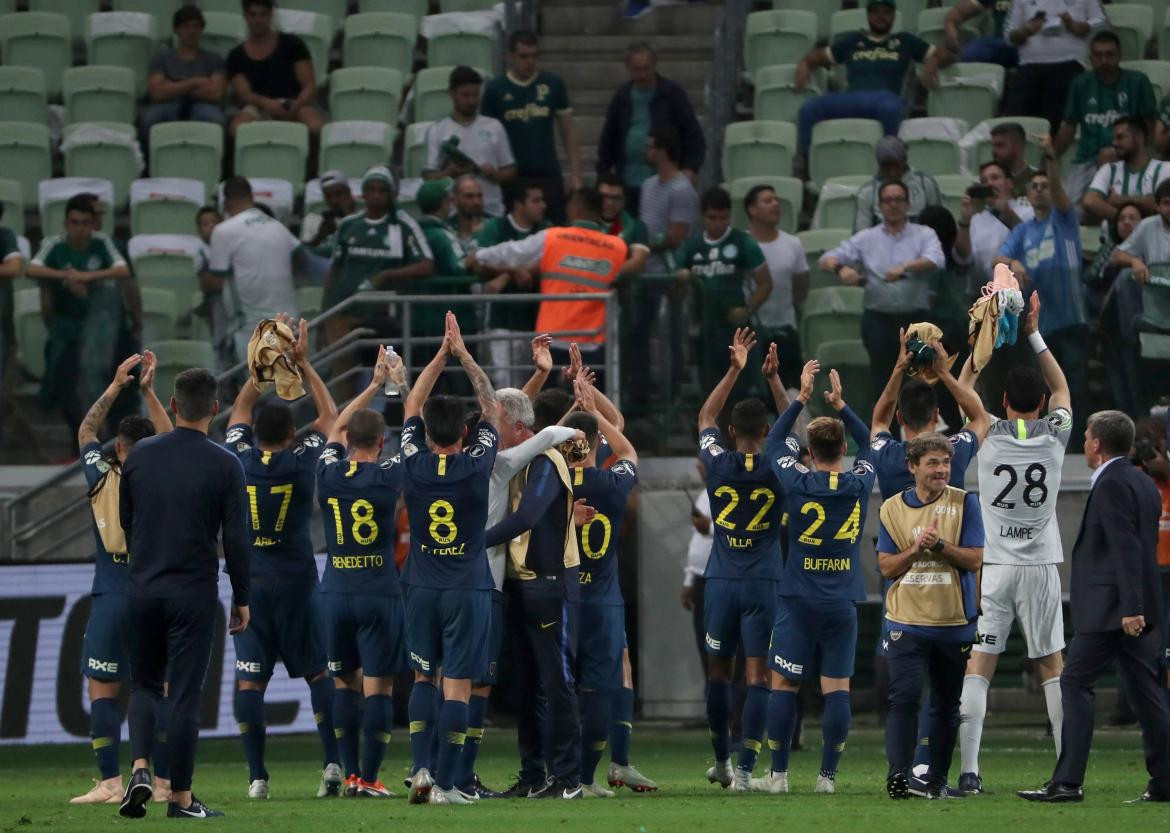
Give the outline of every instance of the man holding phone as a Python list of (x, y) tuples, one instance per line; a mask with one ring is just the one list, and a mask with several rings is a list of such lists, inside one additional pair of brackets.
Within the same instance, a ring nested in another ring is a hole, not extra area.
[(995, 161), (988, 161), (979, 168), (979, 183), (970, 187), (961, 199), (957, 234), (953, 248), (953, 255), (958, 263), (972, 266), (975, 279), (981, 284), (991, 278), (994, 259), (1013, 228), (1035, 215), (1030, 204), (1013, 196), (1013, 180), (1002, 165)]

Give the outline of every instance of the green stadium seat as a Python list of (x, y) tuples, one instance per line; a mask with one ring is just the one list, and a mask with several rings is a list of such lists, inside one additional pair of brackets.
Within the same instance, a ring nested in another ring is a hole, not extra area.
[(224, 147), (224, 131), (219, 125), (197, 122), (173, 122), (154, 125), (150, 132), (150, 176), (155, 177), (191, 178), (201, 181), (210, 196), (221, 178)]
[(48, 127), (42, 123), (0, 122), (0, 169), (6, 177), (19, 182), (26, 209), (36, 205), (39, 182), (52, 176), (52, 161)]
[(175, 299), (184, 299), (199, 291), (196, 256), (200, 245), (199, 239), (191, 235), (141, 235), (130, 238), (129, 249), (129, 259), (140, 287), (163, 290), (172, 294)]
[(240, 13), (238, 3), (233, 12), (204, 11), (205, 27), (201, 42), (202, 47), (209, 51), (215, 52), (225, 59), (231, 49), (243, 42), (247, 35), (246, 25)]
[(1118, 36), (1121, 42), (1122, 60), (1138, 60), (1145, 58), (1146, 46), (1154, 33), (1154, 11), (1150, 6), (1137, 3), (1112, 3), (1103, 7), (1110, 27)]
[(843, 285), (835, 273), (824, 271), (818, 265), (819, 258), (826, 252), (834, 248), (852, 235), (851, 228), (828, 228), (824, 229), (812, 229), (796, 234), (805, 251), (809, 272), (810, 289), (831, 288)]
[(795, 65), (775, 65), (764, 67), (755, 75), (753, 117), (761, 120), (796, 122), (800, 108), (804, 102), (820, 94), (821, 90), (811, 83), (803, 90), (797, 91), (794, 85)]
[(393, 127), (383, 122), (367, 121), (334, 122), (327, 123), (322, 130), (319, 155), (319, 167), (321, 171), (340, 170), (350, 177), (360, 177), (373, 165), (389, 165), (396, 133)]
[(440, 13), (464, 12), (491, 11), (494, 7), (496, 0), (439, 0)]
[(928, 91), (927, 100), (927, 115), (931, 117), (960, 118), (972, 124), (994, 117), (999, 111), (999, 104), (1003, 93), (1005, 72), (1003, 67), (994, 63), (956, 63), (940, 72), (938, 86)]
[(943, 205), (955, 218), (959, 216), (962, 198), (970, 186), (976, 183), (976, 177), (960, 174), (935, 176), (935, 178), (940, 190)]
[(824, 182), (830, 176), (872, 174), (876, 170), (875, 151), (877, 142), (882, 138), (883, 129), (879, 121), (868, 119), (831, 119), (817, 123), (813, 128), (809, 150), (809, 178), (814, 187)]
[(1170, 7), (1163, 13), (1157, 19), (1163, 22), (1158, 37), (1158, 48), (1157, 57), (1161, 60), (1170, 60)]
[(135, 122), (137, 100), (134, 72), (121, 66), (90, 65), (71, 68), (65, 71), (63, 77), (63, 89), (66, 123), (109, 121), (131, 124)]
[(427, 62), (429, 66), (447, 65), (452, 66), (461, 64), (474, 67), (491, 67), (496, 65), (496, 55), (498, 48), (497, 40), (493, 35), (473, 32), (462, 32), (437, 35), (427, 40)]
[[(944, 22), (950, 11), (949, 7), (923, 8), (915, 16), (908, 13), (906, 19), (916, 21), (916, 34), (925, 41), (933, 46), (942, 48), (946, 46)], [(978, 18), (965, 22), (960, 28), (960, 40), (963, 42), (981, 35), (979, 27), (982, 18)]]
[(216, 357), (212, 345), (205, 341), (183, 340), (167, 340), (144, 346), (151, 348), (158, 360), (154, 388), (159, 397), (164, 400), (173, 395), (175, 378), (180, 372), (193, 367), (212, 368), (216, 366)]
[(334, 35), (333, 20), (328, 16), (307, 11), (290, 10), (282, 5), (275, 8), (274, 25), (279, 31), (297, 35), (304, 41), (311, 55), (317, 85), (322, 87), (327, 83), (329, 67), (329, 49)]
[[(110, 180), (114, 187), (114, 208), (119, 211), (127, 205), (130, 183), (139, 176), (142, 170), (142, 159), (137, 147), (137, 136), (133, 125), (108, 122), (88, 122), (66, 125), (62, 150), (65, 162), (65, 176), (70, 177), (97, 177)], [(101, 129), (102, 135), (84, 137), (91, 127)], [(117, 139), (115, 133), (125, 138)]]
[[(420, 69), (416, 76), (414, 88), (414, 122), (437, 121), (449, 115), (453, 109), (448, 89), (450, 73), (454, 66), (435, 66)], [(486, 82), (490, 77), (490, 73), (483, 69), (473, 67)]]
[(23, 235), (25, 230), (24, 207), (21, 182), (13, 179), (0, 179), (0, 207), (3, 212), (0, 216), (0, 224), (12, 230), (15, 235)]
[(365, 119), (395, 124), (401, 107), (404, 77), (398, 70), (374, 67), (347, 67), (334, 70), (330, 75), (329, 100), (331, 118), (340, 121)]
[(328, 17), (333, 27), (334, 34), (340, 30), (348, 10), (348, 0), (280, 0), (278, 7), (285, 10), (310, 12)]
[(875, 385), (867, 351), (858, 336), (859, 329), (849, 336), (842, 327), (840, 340), (823, 341), (811, 355), (820, 362), (823, 371), (817, 376), (816, 387), (810, 401), (810, 413), (816, 416), (836, 414), (825, 401), (823, 393), (830, 389), (829, 370), (837, 370), (850, 406), (863, 422), (869, 424), (875, 399)]
[(1032, 167), (1040, 167), (1042, 153), (1032, 137), (1038, 135), (1047, 133), (1049, 129), (1047, 119), (1031, 116), (1016, 116), (986, 119), (974, 126), (972, 133), (978, 132), (974, 137), (964, 138), (964, 145), (970, 145), (969, 166), (974, 169), (991, 159), (991, 139), (989, 131), (998, 124), (1015, 122), (1022, 127), (1026, 135), (1025, 156)]
[(798, 63), (813, 47), (817, 41), (818, 21), (817, 15), (810, 11), (783, 10), (753, 12), (747, 16), (744, 49), (744, 62), (749, 77), (754, 77), (759, 70), (766, 66)]
[(790, 122), (757, 120), (748, 122), (737, 122), (727, 125), (724, 135), (722, 165), (724, 178), (728, 181), (747, 176), (777, 174), (788, 175), (792, 173), (792, 165), (797, 145), (795, 124)]
[(852, 229), (855, 215), (855, 197), (859, 188), (872, 180), (872, 174), (866, 175), (834, 176), (828, 179), (821, 187), (811, 228), (820, 229), (845, 228)]
[(792, 10), (812, 12), (816, 15), (818, 24), (817, 33), (817, 39), (828, 38), (831, 13), (841, 8), (841, 0), (772, 0), (771, 6), (775, 10)]
[(42, 316), (41, 307), (40, 288), (35, 287), (17, 288), (14, 293), (14, 324), (17, 359), (29, 376), (38, 380), (44, 375), (46, 367), (44, 351), (48, 335)]
[(413, 65), (414, 47), (418, 37), (418, 19), (410, 15), (387, 12), (349, 15), (345, 20), (343, 39), (343, 62), (346, 67), (380, 67), (397, 70), (405, 78), (410, 75)]
[(70, 33), (73, 40), (78, 46), (82, 46), (84, 42), (86, 20), (90, 14), (101, 12), (101, 0), (28, 0), (28, 11), (39, 13), (51, 13), (65, 15), (68, 20)]
[(0, 57), (5, 65), (35, 68), (43, 72), (46, 95), (51, 99), (59, 98), (62, 88), (62, 73), (73, 64), (73, 51), (70, 35), (69, 18), (62, 14), (35, 12), (20, 12), (0, 16)]
[(1141, 285), (1142, 311), (1138, 323), (1140, 353), (1143, 359), (1162, 362), (1170, 361), (1170, 280), (1155, 274), (1146, 283)]
[(1170, 92), (1170, 61), (1164, 60), (1136, 60), (1134, 61), (1123, 61), (1121, 65), (1123, 69), (1128, 69), (1144, 73), (1149, 79), (1154, 90), (1155, 102), (1161, 102)]
[(0, 15), (12, 13), (15, 13), (17, 9), (17, 0), (0, 0)]
[(799, 179), (789, 176), (769, 176), (742, 177), (731, 181), (729, 189), (732, 202), (732, 224), (738, 228), (747, 228), (748, 220), (743, 207), (743, 199), (752, 188), (758, 185), (769, 185), (774, 189), (781, 204), (780, 229), (789, 233), (795, 233), (798, 223), (803, 201), (803, 185)]
[(136, 95), (140, 97), (145, 94), (149, 64), (155, 55), (159, 41), (159, 33), (156, 20), (153, 15), (137, 13), (101, 13), (88, 16), (86, 23), (86, 51), (88, 64), (129, 68), (134, 74)]
[(420, 177), (426, 161), (426, 133), (433, 122), (411, 123), (406, 130), (404, 139), (403, 162), (403, 168), (404, 176), (410, 178)]
[(160, 288), (139, 287), (142, 306), (142, 321), (143, 325), (142, 342), (147, 345), (166, 340), (173, 340), (176, 336), (176, 326), (178, 299), (174, 292)]
[(957, 119), (931, 118), (904, 119), (899, 130), (899, 136), (907, 145), (910, 166), (914, 169), (932, 175), (960, 173), (962, 160), (959, 141), (968, 131), (967, 122)]
[(89, 193), (97, 196), (104, 211), (108, 213), (114, 205), (114, 185), (109, 179), (102, 177), (65, 177), (42, 180), (38, 185), (38, 194), (37, 198), (42, 230), (47, 234), (62, 234), (65, 229), (65, 207), (69, 199), (78, 194)]
[(1080, 226), (1080, 235), (1083, 253), (1084, 257), (1090, 259), (1095, 256), (1102, 246), (1102, 235), (1100, 226)]
[(296, 289), (296, 298), (301, 317), (310, 320), (315, 317), (322, 311), (323, 295), (323, 287), (317, 286), (304, 286)]
[(358, 13), (389, 12), (412, 15), (416, 18), (420, 18), (426, 15), (429, 9), (429, 0), (358, 0)]
[(800, 328), (801, 351), (806, 356), (813, 356), (822, 344), (832, 341), (860, 339), (861, 326), (864, 304), (864, 288), (839, 285), (810, 291), (803, 307)]
[(283, 179), (291, 183), (298, 194), (303, 185), (309, 146), (308, 128), (301, 123), (268, 121), (244, 124), (237, 130), (234, 163), (236, 174), (247, 177)]
[(131, 235), (191, 234), (195, 227), (195, 219), (198, 209), (207, 202), (208, 194), (204, 185), (200, 180), (181, 178), (146, 178), (136, 180), (131, 184), (130, 195)]
[[(121, 12), (150, 13), (157, 17), (160, 30), (170, 32), (173, 15), (181, 6), (185, 5), (185, 0), (112, 0), (112, 11)], [(287, 0), (281, 5), (288, 5)]]
[(45, 75), (39, 68), (16, 66), (0, 66), (0, 121), (11, 121), (35, 123), (46, 123), (48, 111)]
[(233, 0), (197, 0), (193, 5), (200, 8), (205, 14), (209, 12), (224, 13), (231, 13), (241, 17), (241, 4)]
[[(867, 10), (863, 8), (856, 8), (852, 9), (843, 9), (832, 13), (829, 26), (829, 37), (830, 43), (836, 40), (841, 35), (864, 30), (868, 31)], [(903, 16), (900, 10), (896, 14), (892, 32), (903, 32)]]

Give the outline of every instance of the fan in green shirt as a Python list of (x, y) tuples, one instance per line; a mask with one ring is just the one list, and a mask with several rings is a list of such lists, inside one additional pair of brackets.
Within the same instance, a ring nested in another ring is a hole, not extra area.
[[(456, 231), (445, 219), (451, 215), (453, 181), (449, 178), (428, 181), (421, 186), (416, 196), (416, 201), (422, 215), (418, 222), (432, 253), (435, 266), (435, 276), (414, 281), (403, 291), (409, 294), (444, 295), (469, 294), (472, 285), (479, 281), (466, 267), (464, 252)], [(472, 305), (428, 304), (415, 304), (412, 314), (412, 334), (424, 336), (438, 335), (443, 332), (446, 311), (449, 307), (460, 320), (464, 333), (474, 333), (475, 311)]]
[(24, 267), (23, 259), (16, 236), (11, 229), (0, 225), (0, 378), (2, 378), (6, 368), (8, 359), (8, 347), (14, 340), (13, 322), (14, 302), (13, 283), (20, 275)]
[[(506, 197), (509, 212), (502, 217), (488, 219), (481, 230), (475, 235), (476, 248), (484, 248), (508, 241), (522, 240), (550, 226), (544, 219), (546, 205), (542, 188), (532, 182), (515, 181), (509, 185)], [(532, 333), (540, 306), (538, 302), (492, 303), (488, 310), (487, 329)], [(480, 267), (480, 274), (488, 278), (483, 290), (489, 294), (530, 294), (539, 292), (538, 277), (527, 270), (514, 270), (503, 272), (492, 271), (485, 267)]]
[(629, 257), (622, 271), (623, 275), (640, 275), (650, 254), (650, 242), (648, 230), (641, 220), (632, 216), (625, 210), (626, 202), (625, 189), (619, 176), (613, 172), (600, 175), (597, 181), (597, 189), (602, 199), (602, 219), (605, 231), (620, 237), (626, 242), (629, 249)]

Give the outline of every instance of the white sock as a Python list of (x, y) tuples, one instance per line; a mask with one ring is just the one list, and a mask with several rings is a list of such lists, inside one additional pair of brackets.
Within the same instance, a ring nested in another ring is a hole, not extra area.
[(1045, 681), (1042, 684), (1048, 715), (1052, 728), (1055, 745), (1056, 754), (1059, 759), (1062, 748), (1063, 705), (1060, 684), (1060, 677), (1056, 676)]
[(987, 678), (974, 674), (967, 674), (964, 679), (960, 705), (960, 719), (959, 734), (961, 758), (961, 766), (960, 773), (979, 773), (979, 755), (983, 730), (987, 709), (988, 694), (990, 682)]

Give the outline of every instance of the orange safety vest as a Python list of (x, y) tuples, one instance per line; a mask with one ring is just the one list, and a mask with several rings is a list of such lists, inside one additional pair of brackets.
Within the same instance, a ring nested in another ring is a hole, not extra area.
[[(556, 295), (587, 292), (600, 294), (608, 292), (628, 257), (628, 247), (620, 237), (580, 226), (550, 228), (546, 233), (544, 249), (540, 263), (541, 295)], [(605, 305), (603, 301), (575, 300), (571, 301), (541, 301), (536, 326), (536, 332), (551, 333), (575, 330), (598, 330), (597, 335), (565, 337), (565, 341), (604, 343)]]

